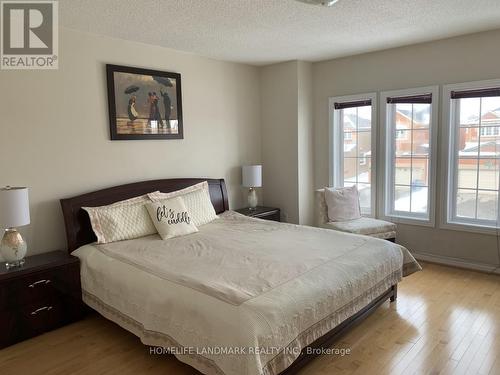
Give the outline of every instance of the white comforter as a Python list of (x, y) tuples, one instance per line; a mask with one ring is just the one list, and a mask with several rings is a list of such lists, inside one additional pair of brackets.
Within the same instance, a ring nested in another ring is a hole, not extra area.
[(383, 240), (315, 228), (252, 219), (232, 212), (226, 212), (213, 222), (201, 227), (198, 233), (165, 241), (155, 236), (103, 245), (86, 245), (74, 252), (82, 261), (82, 286), (85, 302), (105, 316), (138, 335), (145, 344), (170, 348), (179, 359), (207, 374), (276, 374), (288, 367), (304, 347), (358, 311), (401, 279), (404, 274), (421, 269), (405, 248)]

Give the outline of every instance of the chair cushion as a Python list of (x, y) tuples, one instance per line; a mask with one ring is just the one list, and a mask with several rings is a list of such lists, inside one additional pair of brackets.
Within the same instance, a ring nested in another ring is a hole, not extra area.
[(368, 235), (373, 237), (386, 239), (389, 238), (394, 238), (396, 235), (396, 224), (382, 220), (364, 217), (358, 219), (340, 222), (327, 222), (322, 225), (323, 228), (336, 230), (356, 234)]
[(328, 212), (329, 221), (336, 221), (334, 222), (359, 219), (361, 216), (360, 210), (359, 195), (356, 185), (351, 187), (337, 188), (325, 188), (325, 196)]

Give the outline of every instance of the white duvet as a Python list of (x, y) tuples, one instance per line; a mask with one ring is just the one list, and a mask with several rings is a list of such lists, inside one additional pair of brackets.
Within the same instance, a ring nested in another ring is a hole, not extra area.
[(85, 302), (105, 316), (138, 335), (145, 344), (169, 348), (181, 360), (207, 374), (278, 374), (291, 364), (303, 348), (361, 309), (401, 279), (402, 275), (421, 269), (405, 248), (387, 241), (322, 229), (253, 219), (228, 211), (211, 223), (200, 227), (197, 233), (164, 241), (154, 236), (102, 245), (86, 245), (72, 253), (80, 258), (83, 295)]

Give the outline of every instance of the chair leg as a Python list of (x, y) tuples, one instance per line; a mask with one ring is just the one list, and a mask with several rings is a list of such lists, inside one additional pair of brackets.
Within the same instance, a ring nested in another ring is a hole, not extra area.
[(392, 302), (396, 301), (397, 297), (397, 283), (395, 286), (394, 284), (391, 288), (393, 292), (393, 294), (390, 298), (390, 302)]

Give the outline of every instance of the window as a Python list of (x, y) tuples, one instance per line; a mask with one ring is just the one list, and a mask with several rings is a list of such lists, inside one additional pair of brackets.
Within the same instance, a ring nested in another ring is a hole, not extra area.
[(384, 133), (382, 137), (382, 148), (385, 154), (384, 163), (384, 192), (381, 198), (381, 203), (384, 216), (428, 224), (432, 224), (433, 220), (434, 172), (433, 148), (435, 143), (434, 136), (436, 126), (438, 87), (386, 92), (381, 94), (382, 119), (385, 119)]
[(337, 187), (347, 187), (356, 185), (360, 194), (360, 207), (363, 215), (374, 215), (375, 197), (375, 168), (374, 147), (376, 138), (375, 123), (375, 107), (376, 94), (367, 94), (366, 95), (330, 98), (330, 185)]
[(483, 137), (496, 136), (500, 135), (500, 127), (494, 126), (486, 126), (485, 127), (484, 122), (480, 128), (480, 135)]
[(483, 82), (446, 86), (444, 92), (444, 100), (447, 105), (445, 116), (445, 122), (448, 127), (449, 142), (447, 184), (447, 224), (454, 224), (492, 228), (498, 228), (499, 212), (498, 203), (500, 170), (500, 81), (493, 81), (489, 83)]

